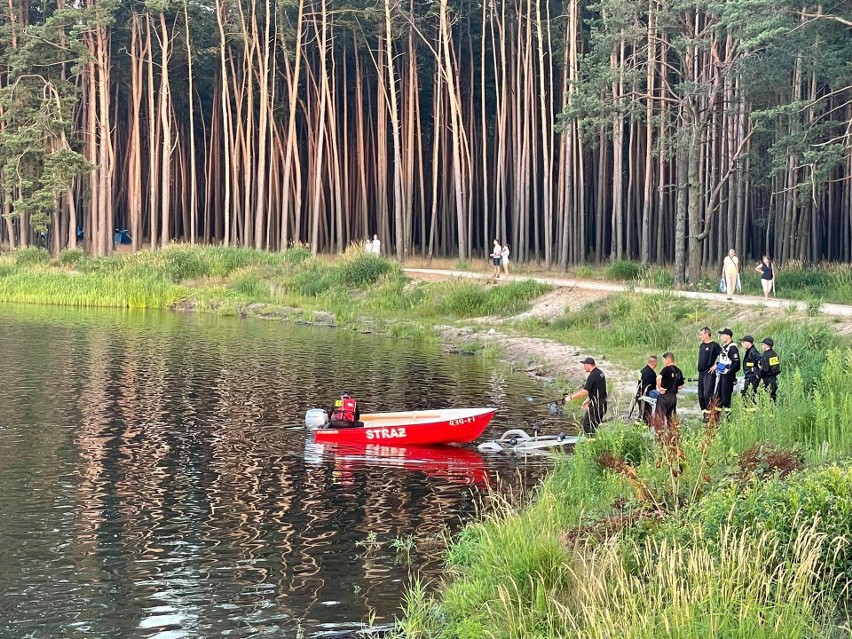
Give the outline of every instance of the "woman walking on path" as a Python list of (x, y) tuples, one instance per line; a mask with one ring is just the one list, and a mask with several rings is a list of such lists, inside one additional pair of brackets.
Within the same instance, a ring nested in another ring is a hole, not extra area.
[(509, 262), (510, 248), (509, 244), (505, 244), (502, 248), (501, 253), (501, 259), (504, 275), (509, 276)]
[(768, 256), (764, 255), (760, 264), (754, 269), (761, 274), (761, 282), (764, 298), (768, 300), (770, 292), (774, 293), (774, 288), (775, 270), (773, 265)]
[(722, 277), (725, 282), (725, 291), (727, 295), (727, 299), (731, 300), (737, 287), (739, 275), (739, 262), (735, 249), (730, 249), (727, 255), (723, 261), (722, 270)]

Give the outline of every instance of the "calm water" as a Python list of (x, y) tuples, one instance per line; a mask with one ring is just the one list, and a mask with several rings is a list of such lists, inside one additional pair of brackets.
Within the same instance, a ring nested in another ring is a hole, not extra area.
[[(350, 390), (368, 411), (490, 405), (501, 407), (487, 435), (549, 417), (545, 405), (531, 406), (528, 397), (549, 398), (537, 382), (483, 359), (448, 355), (438, 348), (339, 331), (278, 323), (164, 313), (80, 312), (40, 307), (0, 307), (0, 637), (293, 637), (356, 627), (373, 613), (377, 622), (392, 622), (410, 574), (439, 578), (443, 534), (471, 518), (487, 481), (503, 490), (534, 482), (546, 469), (549, 459), (479, 455), (473, 447), (439, 455), (409, 450), (380, 455), (315, 446), (300, 425), (306, 408), (325, 405), (343, 388)], [(393, 549), (409, 537), (416, 544), (410, 554)], [(364, 548), (374, 532), (376, 548)]]

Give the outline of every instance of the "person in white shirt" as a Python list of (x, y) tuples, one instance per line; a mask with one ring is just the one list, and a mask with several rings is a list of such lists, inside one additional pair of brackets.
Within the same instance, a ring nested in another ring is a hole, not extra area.
[(372, 242), (368, 237), (365, 241), (364, 246), (365, 253), (370, 254), (372, 254), (373, 250), (373, 247)]
[(722, 270), (721, 274), (725, 284), (727, 299), (731, 300), (738, 287), (739, 279), (739, 262), (735, 249), (730, 249), (728, 254), (723, 261)]
[(502, 256), (502, 247), (499, 239), (495, 239), (494, 242), (491, 255), (493, 268), (494, 268), (493, 276), (496, 278), (500, 278), (500, 268)]
[(504, 275), (509, 276), (509, 264), (510, 248), (508, 244), (506, 244), (502, 247), (501, 254), (501, 259)]
[(376, 234), (375, 236), (374, 234), (372, 244), (373, 254), (377, 255), (381, 255), (381, 242)]

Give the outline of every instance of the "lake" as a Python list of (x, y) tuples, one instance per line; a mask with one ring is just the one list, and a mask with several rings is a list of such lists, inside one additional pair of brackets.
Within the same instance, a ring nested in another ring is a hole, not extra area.
[(491, 405), (500, 408), (485, 437), (541, 419), (549, 433), (565, 427), (544, 405), (553, 396), (540, 383), (497, 362), (445, 353), (439, 346), (278, 322), (174, 313), (0, 306), (0, 588), (0, 637), (122, 637), (167, 639), (213, 637), (308, 637), (355, 628), (363, 622), (392, 623), (411, 575), (434, 581), (441, 576), (444, 539), (476, 515), (488, 486), (513, 493), (535, 484), (552, 462), (547, 456), (521, 458), (481, 454), (472, 446), (439, 454), (414, 450), (344, 451), (316, 445), (301, 425), (307, 408), (327, 406), (343, 389), (354, 393), (364, 412)]

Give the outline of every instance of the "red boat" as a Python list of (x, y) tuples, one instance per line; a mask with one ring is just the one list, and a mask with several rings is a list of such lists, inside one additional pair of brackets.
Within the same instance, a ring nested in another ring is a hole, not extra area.
[(365, 414), (360, 416), (364, 427), (342, 429), (320, 428), (313, 431), (315, 442), (322, 443), (378, 444), (385, 446), (427, 445), (471, 442), (480, 436), (490, 422), (496, 411), (494, 408), (470, 408), (466, 409), (454, 409)]

